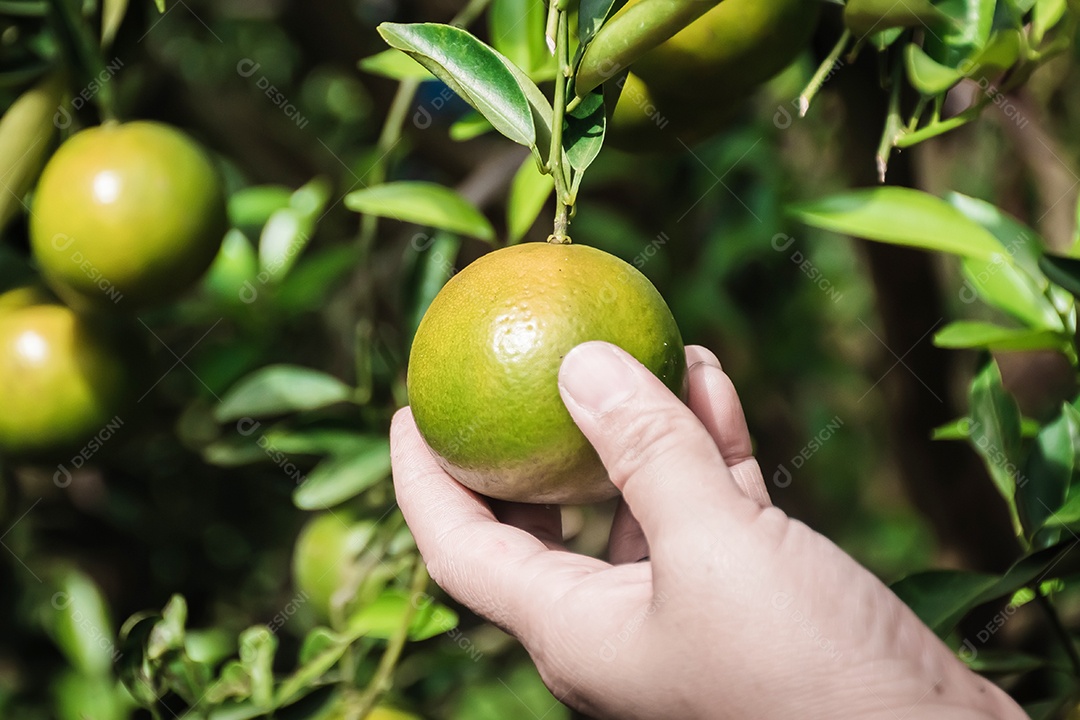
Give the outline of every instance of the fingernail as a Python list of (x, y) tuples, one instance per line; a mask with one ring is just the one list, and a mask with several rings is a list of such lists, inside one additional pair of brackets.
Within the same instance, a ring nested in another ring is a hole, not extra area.
[(601, 343), (586, 343), (571, 350), (563, 361), (559, 377), (561, 388), (582, 408), (595, 414), (604, 414), (623, 404), (635, 393), (635, 370), (626, 359), (612, 348)]

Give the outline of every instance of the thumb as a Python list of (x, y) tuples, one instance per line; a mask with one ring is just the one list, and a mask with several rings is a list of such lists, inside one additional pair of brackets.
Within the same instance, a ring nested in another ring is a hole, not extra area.
[(564, 359), (559, 374), (559, 389), (569, 412), (601, 458), (613, 483), (620, 489), (643, 530), (655, 559), (664, 550), (663, 545), (679, 550), (703, 524), (714, 527), (717, 514), (727, 515), (740, 509), (749, 515), (757, 507), (739, 491), (714, 441), (696, 416), (646, 368), (617, 346), (601, 342), (588, 342), (574, 348)]

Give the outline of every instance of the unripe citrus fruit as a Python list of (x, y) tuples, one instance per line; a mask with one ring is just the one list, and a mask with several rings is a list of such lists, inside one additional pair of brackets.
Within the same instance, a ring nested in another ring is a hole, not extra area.
[(630, 152), (680, 150), (685, 146), (693, 145), (718, 132), (734, 118), (742, 107), (741, 97), (732, 102), (718, 104), (664, 92), (662, 84), (659, 88), (651, 86), (631, 71), (620, 82), (620, 94), (607, 128), (606, 141), (611, 146)]
[[(789, 65), (807, 45), (815, 29), (820, 0), (724, 0), (681, 31), (634, 62), (624, 83), (606, 134), (609, 144), (630, 151), (681, 149), (719, 131), (734, 118), (756, 88)], [(628, 7), (641, 0), (629, 0)]]
[(137, 306), (171, 300), (190, 286), (209, 266), (217, 252), (227, 227), (225, 196), (220, 179), (206, 153), (193, 140), (172, 127), (153, 122), (134, 122), (126, 124), (112, 123), (78, 132), (63, 144), (46, 165), (34, 197), (30, 228), (33, 253), (48, 283), (70, 304), (104, 307)]
[(0, 416), (0, 452), (22, 455), (31, 455), (76, 448), (111, 422), (124, 407), (129, 373), (120, 353), (105, 331), (83, 320), (63, 305), (45, 304), (24, 306), (0, 312)]
[(636, 358), (675, 392), (682, 393), (686, 361), (679, 330), (661, 295), (636, 268), (609, 254), (588, 246), (530, 243), (498, 250), (475, 261), (447, 283), (423, 317), (412, 346), (408, 375), (409, 399), (418, 428), (445, 470), (467, 487), (494, 498), (533, 503), (584, 503), (598, 501), (618, 494), (594, 450), (572, 420), (558, 392), (557, 377), (561, 361), (572, 348), (586, 341), (601, 340), (616, 344)]
[[(331, 619), (336, 600), (350, 600), (364, 579), (356, 573), (357, 561), (375, 538), (377, 528), (375, 522), (356, 518), (347, 511), (315, 515), (301, 530), (293, 550), (293, 582), (297, 589), (311, 600), (312, 606), (323, 620)], [(341, 592), (342, 598), (334, 597)], [(337, 602), (341, 607), (346, 602)]]
[(791, 63), (807, 45), (814, 31), (821, 2), (817, 0), (723, 0), (684, 29), (634, 62), (633, 69), (645, 82), (671, 92), (699, 98), (703, 104), (729, 103), (734, 99), (742, 97)]

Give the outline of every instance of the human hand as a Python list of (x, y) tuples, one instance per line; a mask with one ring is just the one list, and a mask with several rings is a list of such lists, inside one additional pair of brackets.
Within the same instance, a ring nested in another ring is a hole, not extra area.
[(733, 387), (714, 356), (703, 348), (689, 347), (689, 408), (628, 354), (606, 343), (585, 343), (567, 354), (560, 372), (560, 390), (571, 415), (598, 452), (625, 501), (614, 521), (609, 563), (562, 549), (559, 509), (492, 502), (460, 485), (438, 467), (419, 435), (408, 408), (395, 415), (392, 437), (395, 488), (400, 506), (435, 581), (466, 606), (512, 633), (524, 644), (556, 698), (600, 718), (882, 718), (1026, 718), (1002, 690), (969, 671), (891, 591), (827, 539), (772, 506), (752, 453), (743, 413)]

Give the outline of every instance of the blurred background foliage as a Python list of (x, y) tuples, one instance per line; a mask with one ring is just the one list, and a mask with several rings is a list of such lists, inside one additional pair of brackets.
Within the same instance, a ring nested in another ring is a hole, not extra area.
[[(357, 69), (357, 61), (385, 49), (374, 28), (380, 21), (447, 21), (462, 9), (448, 0), (325, 0), (184, 0), (159, 11), (150, 3), (132, 2), (105, 59), (120, 116), (160, 120), (184, 128), (212, 150), (228, 181), (233, 230), (202, 286), (180, 303), (138, 315), (131, 344), (146, 360), (133, 380), (137, 410), (81, 469), (62, 456), (71, 482), (57, 481), (57, 463), (4, 463), (0, 513), (0, 716), (24, 719), (142, 716), (127, 691), (118, 689), (112, 659), (137, 652), (112, 641), (121, 624), (138, 612), (170, 606), (163, 619), (186, 641), (158, 648), (212, 664), (234, 655), (258, 658), (269, 639), (241, 634), (253, 624), (270, 627), (278, 648), (267, 668), (286, 674), (310, 651), (312, 629), (333, 622), (297, 583), (292, 556), (300, 530), (322, 507), (367, 523), (380, 542), (361, 545), (394, 571), (380, 583), (408, 586), (413, 557), (393, 504), (384, 439), (390, 416), (402, 403), (409, 338), (424, 307), (450, 273), (488, 249), (485, 244), (387, 221), (374, 234), (341, 198), (382, 178), (442, 182), (476, 203), (505, 237), (506, 187), (527, 153), (492, 134), (455, 142), (449, 129), (468, 109), (436, 82), (421, 83), (398, 141), (378, 143), (398, 83)], [(1007, 520), (993, 491), (957, 502), (957, 476), (988, 482), (973, 453), (954, 444), (929, 442), (932, 427), (964, 413), (964, 384), (977, 358), (931, 347), (928, 322), (904, 332), (904, 317), (972, 317), (955, 266), (810, 230), (784, 218), (787, 202), (874, 181), (874, 152), (886, 97), (876, 89), (877, 59), (868, 53), (827, 81), (808, 117), (800, 120), (794, 101), (840, 33), (840, 6), (827, 6), (813, 50), (766, 87), (727, 130), (698, 145), (667, 153), (632, 155), (606, 148), (584, 182), (572, 237), (636, 263), (669, 300), (687, 341), (715, 349), (740, 391), (769, 489), (778, 505), (825, 534), (889, 582), (928, 565), (1001, 570), (1017, 550), (990, 537)], [(1042, 68), (1014, 98), (1031, 122), (1023, 129), (990, 107), (981, 121), (895, 158), (891, 177), (939, 193), (955, 190), (996, 203), (1041, 231), (1054, 248), (1070, 246), (1075, 223), (1080, 87), (1075, 56), (1063, 56)], [(405, 646), (389, 700), (420, 717), (474, 719), (569, 715), (546, 691), (522, 650), (501, 632), (440, 597), (460, 615), (460, 627)], [(48, 21), (0, 2), (0, 100), (10, 103), (42, 67), (65, 53)], [(1072, 382), (1066, 365), (1038, 355), (1001, 365), (1026, 414), (1044, 417)], [(25, 219), (7, 226), (0, 250), (4, 290), (30, 278)], [(567, 529), (582, 552), (601, 553), (611, 507), (567, 510)], [(347, 669), (362, 687), (376, 672), (386, 633), (365, 636)], [(338, 695), (327, 694), (303, 712), (335, 717)], [(160, 701), (178, 715), (193, 701), (172, 687)], [(92, 100), (70, 114), (75, 127), (97, 122)], [(548, 234), (547, 210), (526, 239), (541, 240)]]

